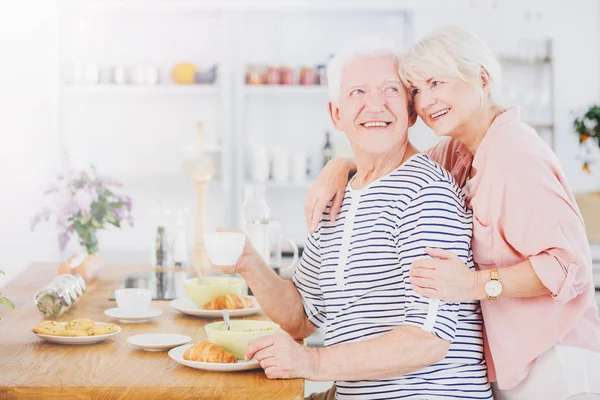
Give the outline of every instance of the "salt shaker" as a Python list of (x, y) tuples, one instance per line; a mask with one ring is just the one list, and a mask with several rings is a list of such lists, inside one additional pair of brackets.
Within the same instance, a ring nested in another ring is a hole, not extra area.
[(71, 307), (83, 294), (87, 288), (82, 276), (78, 274), (63, 274), (56, 277), (48, 284), (35, 294), (34, 301), (39, 310), (46, 318), (51, 317), (58, 317), (71, 308)]

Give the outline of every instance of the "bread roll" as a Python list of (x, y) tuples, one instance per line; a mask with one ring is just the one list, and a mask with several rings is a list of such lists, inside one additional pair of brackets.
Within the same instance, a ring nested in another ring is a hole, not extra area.
[(203, 305), (203, 310), (219, 310), (226, 309), (231, 310), (249, 308), (255, 306), (251, 298), (228, 294), (222, 297), (215, 298), (215, 299)]
[(190, 361), (217, 363), (237, 363), (236, 357), (219, 346), (207, 341), (198, 342), (198, 343), (186, 350), (183, 356), (184, 359)]

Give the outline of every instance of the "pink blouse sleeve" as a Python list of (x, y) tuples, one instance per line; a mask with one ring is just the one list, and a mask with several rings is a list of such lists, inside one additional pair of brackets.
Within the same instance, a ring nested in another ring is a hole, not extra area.
[(587, 289), (591, 283), (589, 277), (591, 266), (588, 243), (583, 222), (579, 210), (554, 157), (513, 153), (505, 166), (504, 182), (497, 182), (503, 192), (503, 203), (499, 209), (503, 217), (497, 219), (501, 224), (499, 231), (504, 234), (506, 241), (520, 254), (528, 256), (535, 272), (541, 281), (551, 292), (556, 301), (565, 304)]
[(472, 160), (472, 156), (466, 148), (459, 142), (453, 139), (445, 139), (426, 151), (425, 152), (430, 158), (452, 174), (458, 185), (462, 187), (468, 178), (468, 174)]

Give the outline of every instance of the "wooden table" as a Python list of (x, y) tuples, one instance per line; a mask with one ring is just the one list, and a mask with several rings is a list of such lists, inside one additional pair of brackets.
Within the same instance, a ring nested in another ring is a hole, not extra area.
[[(176, 333), (190, 335), (194, 341), (206, 340), (204, 325), (212, 321), (182, 314), (172, 309), (166, 301), (153, 301), (152, 308), (160, 308), (164, 313), (152, 321), (140, 324), (125, 324), (113, 321), (121, 326), (122, 332), (113, 339), (96, 344), (75, 346), (51, 344), (36, 337), (30, 330), (43, 319), (33, 302), (33, 295), (55, 276), (56, 264), (34, 264), (3, 289), (3, 294), (16, 304), (15, 311), (0, 305), (0, 399), (30, 399), (41, 400), (64, 399), (145, 399), (303, 399), (305, 382), (301, 379), (287, 380), (268, 380), (262, 370), (228, 373), (209, 372), (186, 367), (169, 358), (166, 352), (148, 352), (134, 348), (126, 342), (127, 337), (141, 333)], [(85, 317), (98, 321), (110, 321), (103, 311), (116, 305), (108, 300), (109, 294), (133, 267), (122, 265), (110, 265), (104, 267), (96, 281), (89, 285), (87, 293), (59, 320), (68, 320)], [(253, 319), (268, 319), (262, 314), (249, 317)]]

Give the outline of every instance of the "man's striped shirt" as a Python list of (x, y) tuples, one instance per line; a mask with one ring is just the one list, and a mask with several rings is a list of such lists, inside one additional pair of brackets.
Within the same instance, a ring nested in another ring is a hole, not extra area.
[[(335, 222), (329, 221), (327, 208), (316, 232), (310, 236), (301, 261), (293, 279), (302, 297), (306, 315), (315, 326), (325, 326), (325, 346), (368, 340), (403, 325), (417, 326), (450, 342), (449, 352), (444, 360), (417, 371), (391, 379), (336, 382), (338, 399), (492, 399), (483, 355), (482, 318), (478, 302), (452, 303), (421, 297), (412, 290), (409, 280), (411, 265), (414, 260), (427, 257), (425, 247), (438, 248), (453, 251), (470, 267), (474, 268), (471, 251), (472, 216), (465, 206), (464, 195), (448, 173), (424, 154), (417, 154), (391, 173), (359, 190), (347, 187), (342, 208)], [(365, 358), (378, 356), (374, 354), (364, 354)]]

